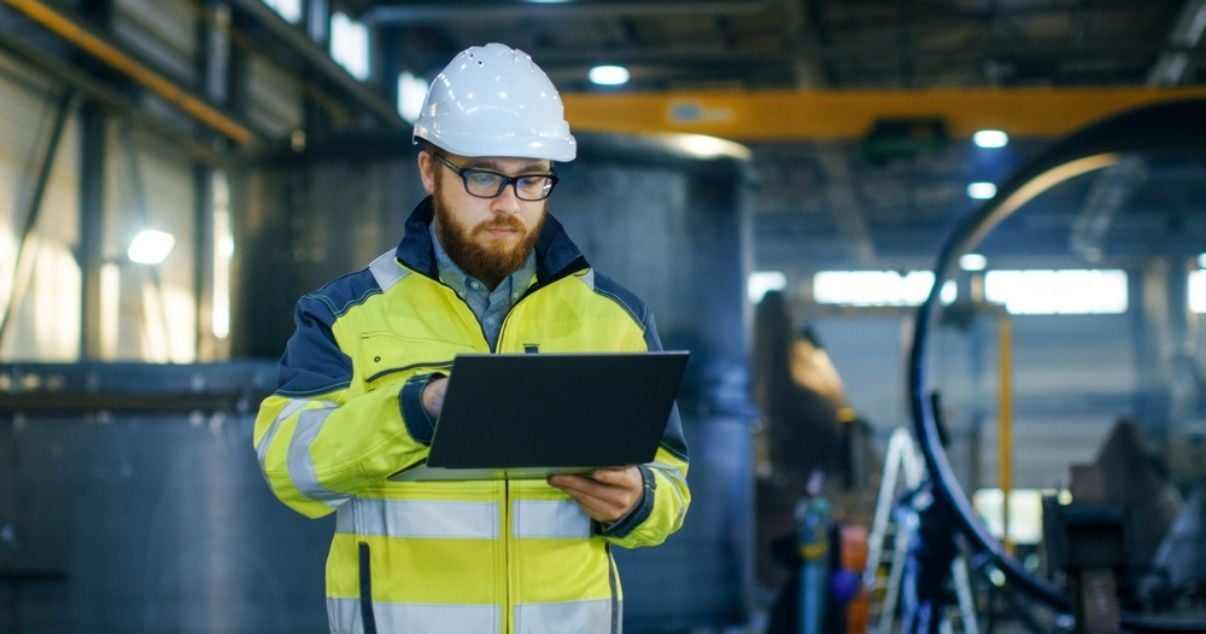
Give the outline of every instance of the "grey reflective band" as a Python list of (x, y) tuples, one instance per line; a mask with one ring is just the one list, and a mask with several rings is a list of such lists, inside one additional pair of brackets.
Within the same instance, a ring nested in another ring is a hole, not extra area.
[(391, 250), (376, 258), (368, 267), (370, 272), (383, 292), (387, 291), (394, 285), (402, 280), (409, 272), (398, 264), (395, 258), (395, 252)]
[[(491, 604), (437, 605), (373, 602), (373, 611), (378, 632), (417, 634), (498, 634), (502, 628), (500, 607)], [(358, 598), (327, 598), (327, 605), (330, 631), (340, 634), (364, 634)], [(549, 631), (579, 631), (571, 629), (554, 629)]]
[(547, 634), (553, 632), (572, 632), (576, 634), (612, 634), (612, 618), (613, 602), (610, 598), (601, 600), (522, 604), (514, 607), (515, 629), (515, 634)]
[(518, 500), (513, 502), (511, 519), (513, 536), (520, 538), (575, 538), (582, 539), (591, 537), (591, 521), (578, 503), (571, 500)]
[(419, 501), (356, 498), (339, 509), (336, 521), (336, 532), (362, 535), (417, 538), (497, 539), (500, 534), (499, 506), (496, 502)]
[(265, 434), (261, 439), (260, 443), (257, 447), (257, 456), (262, 468), (274, 437), (281, 424), (290, 416), (312, 401), (301, 399), (291, 399), (274, 420)]
[(298, 422), (288, 450), (287, 467), (290, 478), (296, 488), (306, 497), (329, 503), (349, 497), (335, 493), (322, 486), (318, 481), (310, 450), (312, 444), (332, 410), (331, 408), (305, 410), (298, 415)]

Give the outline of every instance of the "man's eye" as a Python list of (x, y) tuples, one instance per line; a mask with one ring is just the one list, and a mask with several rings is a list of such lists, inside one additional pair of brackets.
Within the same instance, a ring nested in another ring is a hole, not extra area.
[(499, 175), (487, 172), (480, 172), (466, 171), (466, 177), (471, 185), (486, 187), (496, 186), (501, 177)]

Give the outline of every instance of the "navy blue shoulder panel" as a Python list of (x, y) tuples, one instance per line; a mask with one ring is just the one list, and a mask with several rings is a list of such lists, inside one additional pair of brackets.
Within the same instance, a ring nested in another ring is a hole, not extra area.
[(293, 397), (310, 396), (333, 391), (348, 386), (354, 373), (351, 358), (339, 348), (332, 331), (334, 322), (352, 307), (362, 303), (369, 297), (382, 291), (368, 270), (361, 270), (338, 278), (317, 291), (303, 296), (297, 303), (294, 317), (296, 329), (289, 341), (281, 361), (277, 394)]
[(649, 310), (647, 305), (636, 295), (611, 278), (604, 275), (594, 270), (595, 284), (594, 291), (608, 297), (620, 304), (646, 331), (646, 338), (648, 342), (648, 326)]
[[(663, 349), (657, 330), (654, 316), (650, 308), (637, 296), (614, 280), (595, 271), (595, 291), (614, 300), (623, 307), (644, 328), (644, 338), (648, 351), (655, 352)], [(688, 450), (677, 405), (672, 408), (660, 445), (682, 460), (688, 460)]]

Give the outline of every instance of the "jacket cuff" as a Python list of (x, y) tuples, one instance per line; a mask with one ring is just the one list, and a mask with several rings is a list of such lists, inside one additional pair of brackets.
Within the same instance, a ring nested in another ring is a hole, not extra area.
[(600, 534), (605, 537), (614, 538), (624, 538), (649, 517), (653, 509), (654, 503), (654, 492), (656, 488), (656, 480), (652, 471), (646, 465), (638, 465), (643, 481), (643, 489), (641, 498), (628, 514), (614, 522), (600, 524)]
[(400, 413), (410, 435), (415, 440), (425, 445), (430, 445), (434, 431), (435, 420), (422, 404), (421, 398), (423, 390), (432, 379), (445, 376), (437, 373), (418, 375), (409, 378), (404, 384), (399, 393)]

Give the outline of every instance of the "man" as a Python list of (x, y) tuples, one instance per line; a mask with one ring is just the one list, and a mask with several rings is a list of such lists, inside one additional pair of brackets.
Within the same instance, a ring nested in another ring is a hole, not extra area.
[(661, 349), (650, 312), (638, 298), (592, 268), (546, 208), (557, 179), (552, 162), (573, 160), (577, 151), (554, 86), (526, 54), (497, 43), (464, 50), (435, 78), (415, 130), (415, 141), (424, 143), (417, 162), (427, 196), (410, 215), (401, 244), (362, 269), (299, 299), (295, 317), (297, 328), (282, 358), (279, 388), (261, 404), (253, 439), (265, 476), (275, 494), (288, 506), (312, 518), (338, 513), (325, 576), (332, 632), (470, 633), (619, 632), (622, 595), (609, 546), (655, 546), (680, 527), (689, 503), (686, 448), (675, 410), (653, 463), (595, 470), (590, 476), (557, 475), (545, 480), (442, 482), (397, 482), (388, 477), (425, 459), (452, 359), (457, 353), (518, 352), (646, 351)]

